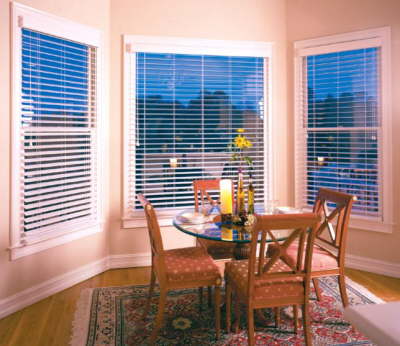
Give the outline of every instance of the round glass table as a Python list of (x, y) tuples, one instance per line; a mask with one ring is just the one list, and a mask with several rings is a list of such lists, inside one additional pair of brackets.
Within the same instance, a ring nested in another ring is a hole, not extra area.
[[(193, 210), (195, 209), (186, 209), (176, 215), (173, 220), (173, 225), (179, 230), (187, 234), (195, 237), (218, 241), (235, 243), (234, 254), (235, 259), (247, 259), (249, 255), (249, 244), (251, 240), (252, 231), (251, 233), (252, 226), (243, 226), (232, 224), (225, 224), (221, 222), (221, 218), (219, 214), (204, 215)], [(288, 231), (284, 230), (274, 231), (274, 235), (277, 240), (285, 240), (288, 235)], [(267, 239), (267, 242), (271, 242), (273, 239)]]

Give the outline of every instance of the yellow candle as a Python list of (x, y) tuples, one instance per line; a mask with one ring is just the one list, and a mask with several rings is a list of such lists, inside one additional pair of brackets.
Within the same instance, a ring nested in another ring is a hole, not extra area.
[(232, 214), (233, 205), (232, 200), (232, 181), (229, 179), (222, 179), (220, 182), (220, 192), (221, 210), (221, 214)]

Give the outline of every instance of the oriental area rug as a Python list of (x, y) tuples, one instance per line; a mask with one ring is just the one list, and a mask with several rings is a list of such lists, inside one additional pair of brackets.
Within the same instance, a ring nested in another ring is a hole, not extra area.
[[(141, 319), (142, 314), (148, 291), (148, 286), (127, 286), (123, 287), (108, 287), (83, 290), (77, 305), (73, 326), (71, 341), (72, 346), (112, 345), (123, 346), (146, 345), (146, 340), (150, 336), (157, 311), (158, 295), (157, 286), (152, 300), (150, 312), (145, 320)], [(183, 289), (169, 292), (164, 317), (164, 327), (160, 330), (156, 345), (247, 345), (246, 318), (243, 309), (239, 334), (228, 333), (223, 328), (219, 341), (215, 340), (214, 325), (215, 327), (213, 308), (208, 308), (206, 296), (204, 297), (202, 311), (199, 313), (199, 298), (197, 289)], [(342, 318), (342, 307), (336, 278), (328, 278), (320, 279), (320, 285), (324, 299), (318, 303), (312, 291), (310, 309), (312, 325), (313, 345), (373, 345), (370, 341)], [(255, 314), (256, 330), (256, 345), (304, 345), (303, 331), (300, 327), (298, 335), (294, 334), (292, 314), (292, 309), (289, 307), (281, 310), (281, 323), (279, 328), (275, 328), (272, 309), (265, 309), (264, 314), (267, 322), (258, 320), (258, 314)], [(359, 285), (347, 278), (347, 291), (351, 305), (381, 303), (381, 300)], [(222, 308), (222, 329), (225, 325), (225, 312)]]

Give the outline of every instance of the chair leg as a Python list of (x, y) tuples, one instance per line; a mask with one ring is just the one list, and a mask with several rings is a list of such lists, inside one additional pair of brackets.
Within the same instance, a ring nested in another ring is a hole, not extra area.
[(216, 286), (214, 287), (215, 295), (215, 309), (216, 327), (216, 339), (219, 339), (220, 335), (220, 328), (221, 320), (220, 311), (221, 295), (220, 290), (220, 286)]
[(294, 331), (296, 335), (298, 332), (298, 307), (297, 305), (293, 305), (293, 310), (294, 326)]
[(234, 328), (234, 332), (237, 333), (239, 332), (240, 320), (240, 303), (236, 296), (234, 297), (235, 317)]
[(199, 312), (203, 311), (202, 310), (203, 298), (203, 287), (199, 287), (198, 289), (199, 299)]
[(211, 307), (212, 305), (212, 287), (210, 286), (208, 286), (208, 307)]
[(248, 325), (248, 345), (251, 346), (255, 345), (254, 325), (254, 311), (252, 308), (248, 307), (247, 313)]
[(158, 310), (154, 327), (149, 340), (150, 345), (153, 345), (155, 342), (159, 331), (162, 325), (166, 300), (167, 290), (163, 289), (161, 289), (160, 294), (158, 308)]
[(267, 320), (263, 311), (263, 309), (257, 309), (256, 308), (255, 313), (259, 320), (263, 322), (264, 324), (268, 324), (268, 320)]
[(226, 308), (226, 329), (227, 333), (230, 333), (231, 329), (231, 309), (232, 295), (232, 291), (231, 286), (227, 280), (226, 282), (225, 294)]
[(308, 302), (306, 302), (306, 303), (302, 305), (302, 311), (303, 319), (302, 317), (303, 323), (303, 327), (305, 342), (306, 346), (311, 346), (312, 344), (310, 325), (309, 308)]
[(340, 274), (338, 277), (339, 287), (343, 306), (346, 307), (349, 305), (348, 299), (345, 282), (345, 278), (344, 274)]
[(312, 279), (315, 290), (316, 296), (318, 301), (321, 301), (322, 299), (321, 291), (319, 285), (318, 279), (316, 278), (314, 278)]
[(275, 307), (274, 309), (275, 321), (275, 327), (278, 328), (279, 328), (280, 324), (280, 309), (279, 307)]
[(142, 319), (145, 319), (148, 313), (150, 306), (151, 298), (153, 294), (154, 290), (155, 282), (156, 279), (155, 274), (152, 267), (151, 272), (151, 274), (150, 285), (147, 299), (144, 311), (142, 317)]

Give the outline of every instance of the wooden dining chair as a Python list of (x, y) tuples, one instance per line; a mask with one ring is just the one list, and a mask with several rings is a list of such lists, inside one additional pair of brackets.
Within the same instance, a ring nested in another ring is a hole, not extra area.
[[(345, 276), (344, 272), (345, 266), (345, 255), (348, 227), (350, 215), (353, 203), (357, 199), (353, 195), (324, 188), (320, 188), (312, 211), (321, 216), (321, 220), (319, 223), (314, 247), (312, 263), (312, 271), (311, 275), (318, 300), (321, 300), (321, 293), (318, 282), (318, 277), (331, 276), (337, 276), (343, 307), (348, 306), (348, 300), (345, 283)], [(298, 244), (294, 243), (286, 249), (286, 252), (281, 254), (281, 259), (287, 264), (291, 264), (294, 262), (298, 248)], [(274, 243), (268, 247), (267, 256), (274, 256), (277, 252), (277, 247)]]
[[(304, 333), (306, 345), (311, 345), (310, 322), (308, 310), (311, 273), (311, 263), (313, 244), (317, 228), (319, 217), (313, 213), (300, 214), (258, 215), (256, 223), (252, 231), (252, 238), (250, 248), (250, 256), (248, 260), (231, 261), (226, 264), (225, 272), (226, 290), (226, 321), (227, 331), (230, 332), (231, 324), (231, 310), (232, 294), (234, 295), (236, 318), (236, 331), (239, 324), (239, 302), (247, 305), (248, 345), (255, 345), (254, 326), (254, 310), (263, 308), (293, 305), (302, 305)], [(295, 263), (285, 264), (280, 258), (280, 254), (295, 241), (299, 244), (297, 257)], [(278, 250), (270, 259), (265, 256), (267, 237), (275, 244)], [(289, 236), (282, 242), (278, 241), (276, 232), (280, 230), (288, 230)], [(257, 258), (257, 249), (258, 243), (260, 248), (260, 256)], [(305, 259), (302, 252), (306, 253)]]
[(211, 258), (202, 247), (192, 247), (168, 250), (164, 250), (160, 229), (156, 214), (152, 205), (141, 193), (137, 197), (141, 203), (144, 209), (147, 221), (148, 231), (150, 240), (152, 257), (151, 278), (148, 297), (143, 315), (143, 319), (147, 316), (150, 306), (150, 301), (153, 294), (156, 279), (158, 280), (160, 288), (160, 294), (157, 314), (154, 328), (149, 340), (150, 344), (154, 344), (159, 330), (162, 325), (163, 317), (167, 294), (169, 290), (210, 286), (214, 286), (216, 339), (218, 339), (220, 334), (220, 289), (222, 282), (222, 278), (218, 268)]
[[(195, 211), (200, 212), (207, 210), (218, 205), (219, 201), (216, 197), (211, 194), (211, 191), (215, 192), (219, 190), (220, 179), (208, 179), (204, 180), (198, 179), (200, 180), (194, 180), (193, 183), (194, 199)], [(201, 238), (196, 238), (197, 245), (199, 245), (206, 249), (206, 250), (213, 259), (229, 259), (233, 257), (233, 253), (235, 244), (227, 242), (210, 240)], [(233, 189), (232, 187), (232, 196), (234, 196)]]

